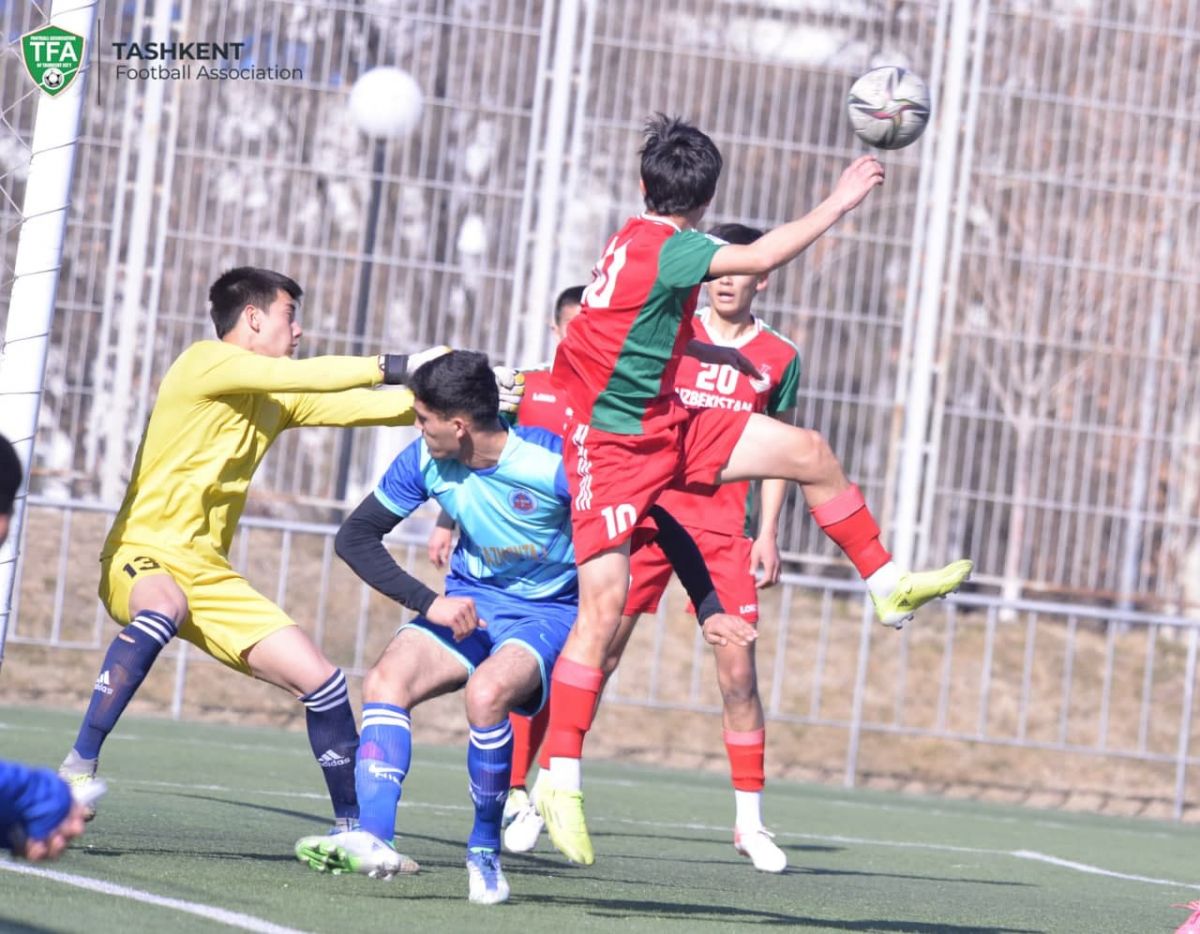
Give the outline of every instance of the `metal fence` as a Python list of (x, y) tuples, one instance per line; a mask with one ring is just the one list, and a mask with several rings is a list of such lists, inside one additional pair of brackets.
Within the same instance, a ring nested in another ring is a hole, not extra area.
[[(859, 151), (842, 106), (851, 79), (874, 63), (903, 63), (927, 77), (936, 117), (921, 144), (886, 156), (888, 184), (773, 282), (760, 300), (762, 316), (801, 346), (804, 369), (796, 421), (824, 431), (874, 505), (900, 558), (923, 562), (972, 555), (978, 588), (942, 621), (952, 649), (960, 617), (994, 654), (1010, 635), (1025, 633), (1029, 661), (994, 669), (984, 683), (1016, 690), (1019, 727), (999, 734), (985, 695), (975, 725), (958, 723), (953, 670), (940, 663), (932, 720), (912, 723), (911, 677), (876, 715), (865, 688), (803, 680), (804, 665), (773, 671), (772, 717), (817, 724), (840, 702), (844, 727), (1123, 755), (1177, 766), (1176, 808), (1190, 754), (1196, 608), (1200, 605), (1200, 341), (1193, 309), (1200, 306), (1200, 78), (1200, 6), (1191, 2), (928, 0), (831, 4), (821, 0), (371, 0), (356, 2), (140, 0), (105, 6), (97, 41), (32, 486), (41, 510), (116, 503), (159, 377), (182, 347), (208, 333), (203, 294), (222, 268), (252, 262), (295, 273), (305, 287), (306, 354), (411, 346), (442, 340), (528, 363), (549, 354), (548, 304), (559, 287), (585, 281), (606, 235), (638, 207), (636, 157), (641, 121), (655, 109), (686, 115), (713, 134), (728, 165), (710, 217), (772, 226), (809, 208)], [(321, 430), (285, 434), (257, 476), (250, 512), (307, 535), (368, 485), (401, 443), (395, 433)], [(113, 40), (246, 41), (253, 64), (300, 68), (302, 80), (257, 83), (118, 80)], [(1, 56), (0, 269), (11, 270), (35, 96), (12, 44)], [(785, 627), (845, 598), (847, 570), (793, 497), (787, 503), (782, 543), (795, 576), (778, 618)], [(425, 91), (425, 117), (407, 140), (373, 144), (355, 129), (345, 103), (348, 87), (366, 68), (384, 63), (409, 69)], [(1137, 710), (1134, 738), (1075, 737), (1080, 718), (1061, 693), (1059, 733), (1033, 733), (1041, 654), (1058, 644), (1069, 685), (1096, 674), (1106, 718)], [(69, 619), (94, 619), (92, 594), (31, 577), (26, 561), (16, 638), (64, 644)], [(652, 670), (626, 665), (612, 700), (705, 709), (712, 698), (654, 694)], [(0, 1), (0, 21), (10, 42), (42, 21), (38, 5)], [(780, 706), (795, 678), (818, 707)], [(59, 596), (32, 619), (30, 592), (50, 585)], [(64, 550), (59, 582), (93, 557)], [(1125, 665), (1141, 665), (1142, 693), (1123, 692)], [(1099, 656), (1054, 641), (1107, 639)], [(814, 588), (816, 604), (791, 609), (802, 582)], [(854, 668), (876, 664), (866, 635)], [(1151, 703), (1165, 690), (1179, 709)], [(1163, 687), (1166, 668), (1187, 680)], [(647, 657), (668, 664), (658, 642)]]
[[(1020, 791), (1026, 797), (1073, 790), (1135, 803), (1150, 815), (1193, 816), (1200, 802), (1200, 744), (1196, 739), (1196, 685), (1200, 624), (1167, 617), (966, 594), (926, 611), (901, 634), (879, 628), (859, 584), (788, 573), (777, 588), (762, 592), (762, 636), (757, 645), (760, 689), (776, 755), (789, 765), (833, 772), (848, 786), (871, 774), (909, 786), (916, 782)], [(252, 518), (244, 520), (232, 558), (258, 589), (284, 607), (350, 675), (360, 677), (409, 614), (373, 592), (332, 557), (335, 526)], [(34, 502), (22, 557), (23, 585), (11, 644), (99, 651), (115, 630), (94, 599), (99, 545), (113, 512), (105, 507), (40, 499)], [(605, 705), (719, 714), (721, 705), (712, 657), (678, 591), (671, 591), (656, 617), (642, 619), (605, 694)], [(231, 713), (258, 714), (239, 693), (196, 680), (220, 666), (177, 639), (158, 666), (176, 666), (169, 695), (161, 697), (164, 711), (178, 717), (202, 701)], [(426, 559), (420, 519), (402, 527), (390, 542), (394, 556), (410, 572), (434, 584), (440, 575)], [(1065, 758), (1081, 760), (1075, 779), (1062, 775)], [(90, 673), (77, 685), (56, 685), (68, 695), (87, 686)], [(298, 705), (289, 704), (284, 715), (300, 716)], [(786, 732), (792, 726), (805, 728), (798, 738)]]

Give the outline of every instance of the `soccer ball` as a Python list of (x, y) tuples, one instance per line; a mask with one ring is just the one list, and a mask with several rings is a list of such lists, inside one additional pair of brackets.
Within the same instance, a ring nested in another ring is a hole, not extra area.
[(856, 80), (850, 90), (847, 101), (849, 119), (856, 135), (868, 145), (887, 150), (899, 149), (916, 141), (926, 128), (930, 114), (930, 94), (926, 83), (916, 74), (897, 66), (884, 66), (869, 71)]
[(352, 87), (349, 100), (350, 111), (355, 122), (366, 134), (378, 138), (403, 138), (417, 127), (423, 110), (424, 98), (419, 86), (409, 73), (395, 67), (377, 67), (362, 74)]
[(51, 90), (55, 90), (62, 86), (65, 80), (64, 74), (57, 68), (51, 67), (44, 72), (42, 80), (45, 87)]

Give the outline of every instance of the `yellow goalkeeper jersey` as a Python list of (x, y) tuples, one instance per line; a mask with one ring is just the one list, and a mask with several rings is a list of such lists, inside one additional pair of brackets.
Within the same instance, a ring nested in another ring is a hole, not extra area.
[(136, 544), (191, 551), (225, 560), (245, 502), (249, 482), (273, 441), (284, 429), (300, 426), (408, 425), (414, 422), (411, 391), (405, 390), (374, 391), (365, 387), (377, 385), (383, 379), (375, 357), (324, 356), (298, 360), (268, 357), (216, 339), (194, 343), (177, 358), (165, 374), (140, 445), (125, 498), (103, 547), (102, 561), (123, 545)]

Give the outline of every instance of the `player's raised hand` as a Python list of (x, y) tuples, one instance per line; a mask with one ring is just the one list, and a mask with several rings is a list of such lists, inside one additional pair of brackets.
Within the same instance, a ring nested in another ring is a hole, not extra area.
[(501, 413), (515, 413), (519, 407), (525, 391), (525, 379), (524, 374), (512, 368), (504, 366), (497, 366), (493, 368), (499, 394), (499, 409)]
[(461, 641), (477, 628), (486, 628), (486, 622), (478, 617), (473, 599), (459, 597), (441, 596), (436, 598), (424, 615), (427, 619), (436, 624), (444, 626), (452, 630), (455, 641)]
[(717, 646), (725, 646), (731, 644), (744, 647), (750, 645), (757, 637), (757, 631), (755, 627), (740, 617), (730, 614), (714, 614), (705, 621), (702, 627), (702, 632), (706, 641), (710, 644)]
[(843, 172), (835, 188), (832, 197), (839, 210), (843, 213), (850, 211), (862, 202), (872, 189), (883, 183), (885, 176), (883, 167), (873, 155), (864, 155), (853, 161)]

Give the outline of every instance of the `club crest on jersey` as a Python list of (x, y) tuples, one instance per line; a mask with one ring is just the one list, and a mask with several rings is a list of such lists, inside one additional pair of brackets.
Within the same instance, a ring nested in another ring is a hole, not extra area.
[(771, 385), (770, 376), (770, 364), (765, 363), (756, 365), (760, 375), (759, 379), (750, 378), (749, 380), (752, 388), (757, 392), (763, 392), (769, 389)]
[(518, 488), (509, 492), (507, 499), (510, 507), (517, 513), (522, 515), (526, 515), (535, 511), (538, 504), (537, 500), (531, 492), (524, 489)]

